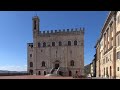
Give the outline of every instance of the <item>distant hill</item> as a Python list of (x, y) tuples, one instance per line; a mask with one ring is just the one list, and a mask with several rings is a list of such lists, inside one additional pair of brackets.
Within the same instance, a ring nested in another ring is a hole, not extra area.
[(0, 73), (27, 73), (27, 71), (12, 71), (4, 70), (0, 70)]

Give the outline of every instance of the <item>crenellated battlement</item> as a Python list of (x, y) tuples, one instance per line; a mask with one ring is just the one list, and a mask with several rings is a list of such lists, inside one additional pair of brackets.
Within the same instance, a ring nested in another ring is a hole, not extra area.
[(33, 43), (27, 43), (28, 47), (34, 48), (33, 47)]
[(82, 28), (77, 28), (73, 29), (68, 29), (58, 30), (44, 31), (41, 32), (40, 30), (39, 35), (55, 35), (68, 34), (80, 34), (84, 33), (84, 30), (86, 29)]

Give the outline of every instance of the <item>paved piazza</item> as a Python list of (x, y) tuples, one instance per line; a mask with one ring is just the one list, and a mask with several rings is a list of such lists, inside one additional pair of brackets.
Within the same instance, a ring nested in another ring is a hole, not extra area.
[(46, 76), (41, 76), (37, 75), (39, 76), (29, 75), (26, 75), (22, 76), (0, 76), (0, 79), (75, 79), (71, 77), (63, 77), (55, 76), (51, 76), (45, 77)]

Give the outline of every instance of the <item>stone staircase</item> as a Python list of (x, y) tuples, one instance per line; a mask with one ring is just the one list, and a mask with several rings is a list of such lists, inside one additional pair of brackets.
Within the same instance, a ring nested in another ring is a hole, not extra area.
[(59, 73), (58, 73), (60, 68), (57, 69), (53, 68), (50, 70), (50, 74), (59, 75)]

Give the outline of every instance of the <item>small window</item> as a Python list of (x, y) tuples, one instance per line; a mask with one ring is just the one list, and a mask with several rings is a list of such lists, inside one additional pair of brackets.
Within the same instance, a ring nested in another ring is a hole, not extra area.
[(70, 66), (74, 66), (74, 61), (72, 60), (71, 59)]
[(55, 46), (55, 42), (52, 42), (52, 46)]
[(44, 41), (43, 46), (44, 47), (46, 47), (46, 43)]
[(68, 46), (71, 46), (71, 41), (68, 41)]
[(38, 47), (40, 48), (40, 43), (38, 43)]
[(59, 46), (62, 46), (62, 42), (60, 40), (59, 42)]
[(45, 67), (45, 63), (46, 62), (42, 61), (42, 67)]
[(32, 57), (32, 54), (30, 54), (30, 57)]
[(117, 53), (117, 59), (120, 59), (120, 51), (118, 52)]
[(74, 41), (74, 45), (77, 45), (77, 41)]
[(108, 58), (106, 56), (106, 64), (108, 62)]
[(119, 35), (118, 38), (118, 47), (120, 44), (119, 39)]
[(120, 23), (120, 15), (118, 15), (118, 17), (117, 20), (118, 18), (117, 22)]
[(30, 63), (30, 67), (33, 67), (33, 63), (31, 61)]
[(119, 67), (117, 67), (117, 71), (119, 71)]

